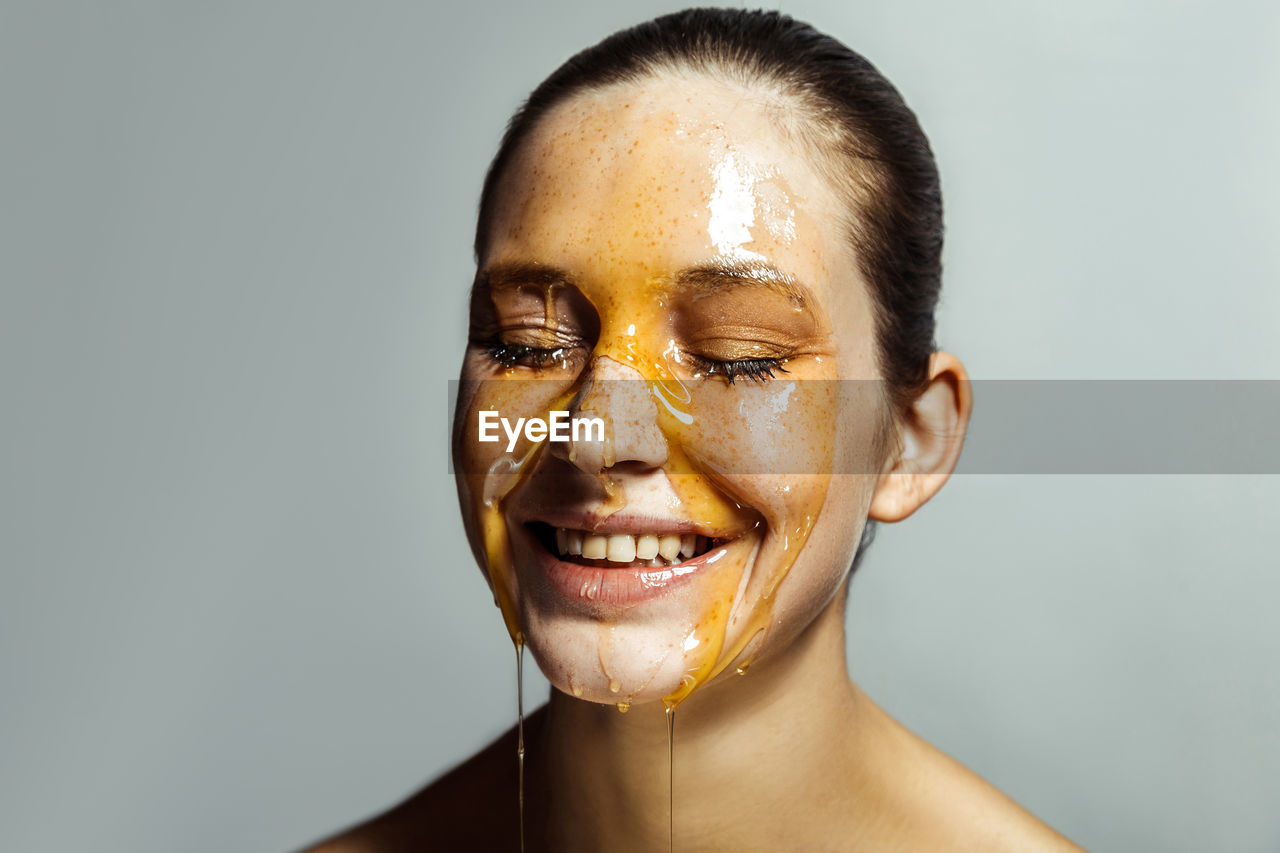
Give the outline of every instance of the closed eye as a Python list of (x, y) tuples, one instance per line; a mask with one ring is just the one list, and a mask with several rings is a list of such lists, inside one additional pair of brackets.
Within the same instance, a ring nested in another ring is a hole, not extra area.
[(744, 378), (750, 381), (763, 382), (773, 378), (775, 372), (787, 372), (783, 365), (785, 359), (775, 358), (760, 358), (719, 361), (696, 355), (690, 355), (691, 360), (699, 376), (723, 376), (731, 385), (739, 378)]
[(520, 366), (538, 369), (555, 364), (564, 367), (570, 355), (570, 350), (565, 347), (544, 348), (496, 341), (487, 345), (484, 351), (488, 356), (508, 369)]

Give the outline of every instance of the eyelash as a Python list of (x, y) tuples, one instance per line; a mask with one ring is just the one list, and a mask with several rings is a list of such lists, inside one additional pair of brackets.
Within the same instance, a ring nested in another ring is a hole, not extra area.
[(511, 369), (518, 364), (536, 368), (542, 368), (557, 362), (563, 363), (567, 356), (566, 348), (541, 348), (498, 342), (489, 343), (484, 352), (507, 369)]
[(728, 361), (716, 361), (692, 354), (691, 359), (699, 374), (706, 376), (724, 376), (732, 386), (737, 378), (742, 378), (763, 383), (773, 378), (775, 372), (788, 373), (783, 366), (783, 360), (775, 358), (747, 359)]
[[(773, 378), (776, 372), (787, 373), (782, 359), (769, 358), (720, 361), (690, 354), (690, 360), (698, 374), (705, 376), (723, 376), (731, 385), (740, 378), (763, 383)], [(563, 363), (566, 358), (566, 348), (542, 348), (513, 344), (507, 344), (499, 341), (490, 343), (484, 353), (507, 369), (513, 369), (517, 364), (539, 369), (558, 362)]]

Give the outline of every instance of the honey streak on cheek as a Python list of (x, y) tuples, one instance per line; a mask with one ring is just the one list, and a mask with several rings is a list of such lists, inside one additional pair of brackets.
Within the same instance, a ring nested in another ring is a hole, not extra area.
[[(686, 506), (698, 506), (702, 495), (721, 493), (763, 518), (762, 535), (753, 555), (738, 555), (743, 561), (738, 571), (722, 570), (709, 577), (706, 600), (696, 629), (682, 644), (690, 664), (682, 685), (664, 700), (671, 707), (744, 654), (754, 640), (751, 654), (763, 644), (773, 613), (776, 592), (803, 547), (825, 500), (833, 451), (833, 430), (829, 418), (834, 409), (833, 383), (821, 381), (821, 363), (804, 357), (785, 360), (786, 369), (796, 375), (772, 379), (765, 383), (702, 381), (693, 390), (695, 418), (682, 423), (666, 412), (660, 418), (675, 447), (672, 482)], [(740, 667), (744, 672), (749, 658)]]
[[(570, 407), (590, 377), (565, 366), (601, 356), (633, 369), (646, 380), (653, 416), (666, 442), (665, 474), (680, 502), (681, 514), (711, 530), (742, 530), (746, 518), (757, 519), (750, 551), (739, 543), (733, 558), (700, 575), (698, 610), (686, 634), (673, 642), (684, 659), (682, 682), (663, 698), (670, 708), (732, 663), (770, 624), (775, 592), (803, 546), (825, 499), (827, 476), (802, 473), (830, 470), (833, 399), (826, 379), (834, 376), (834, 359), (821, 348), (823, 329), (815, 318), (786, 295), (759, 288), (730, 288), (681, 299), (655, 284), (645, 288), (582, 288), (604, 317), (632, 320), (605, 322), (591, 353), (570, 353), (539, 370), (527, 365), (477, 364), (473, 374), (533, 381), (481, 382), (467, 417), (473, 424), (479, 410), (492, 409), (527, 418)], [(512, 454), (494, 452), (469, 464), (473, 510), (480, 522), (489, 577), (512, 639), (522, 645), (519, 581), (503, 504), (537, 469), (545, 443), (524, 441)], [(767, 381), (698, 378), (693, 355), (718, 360), (770, 358), (779, 361), (781, 373)], [(635, 691), (621, 694), (621, 684), (610, 672), (617, 626), (601, 623), (598, 647), (601, 670), (624, 708)], [(555, 285), (546, 285), (538, 304), (544, 326), (557, 327)], [(599, 474), (606, 514), (622, 508), (607, 469)], [(588, 413), (609, 417), (607, 406)], [(475, 444), (468, 451), (481, 454), (485, 449)]]
[[(588, 508), (605, 516), (622, 508), (623, 497), (607, 467), (619, 461), (610, 443), (615, 431), (607, 396), (589, 387), (597, 366), (612, 362), (642, 380), (666, 451), (660, 468), (679, 500), (679, 514), (711, 531), (747, 531), (723, 547), (725, 556), (693, 580), (699, 600), (685, 636), (670, 639), (681, 658), (682, 681), (662, 698), (670, 709), (737, 659), (754, 654), (772, 621), (776, 592), (800, 553), (825, 501), (833, 456), (835, 396), (829, 380), (839, 377), (829, 324), (816, 305), (796, 296), (799, 289), (767, 269), (767, 259), (799, 260), (813, 277), (825, 274), (813, 219), (772, 166), (729, 142), (723, 122), (687, 122), (676, 113), (640, 115), (613, 95), (612, 106), (585, 98), (547, 123), (511, 168), (507, 206), (494, 222), (493, 267), (514, 264), (571, 271), (575, 280), (525, 280), (510, 297), (495, 295), (491, 305), (498, 345), (473, 344), (468, 359), (472, 395), (465, 422), (474, 425), (481, 408), (529, 418), (576, 407), (607, 422), (603, 470), (595, 474), (603, 499)], [(480, 533), (488, 575), (513, 641), (523, 644), (520, 608), (528, 603), (520, 588), (505, 510), (546, 461), (545, 442), (522, 442), (511, 455), (475, 442), (473, 433), (463, 437), (468, 501)], [(643, 685), (623, 685), (611, 674), (619, 625), (600, 619), (599, 667), (624, 706)], [(689, 260), (704, 260), (699, 272), (680, 278)], [(806, 233), (811, 245), (802, 253), (795, 240)]]

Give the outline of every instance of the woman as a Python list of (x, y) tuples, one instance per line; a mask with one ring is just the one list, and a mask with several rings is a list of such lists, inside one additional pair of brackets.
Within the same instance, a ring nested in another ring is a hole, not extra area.
[[(535, 91), (510, 125), (483, 187), (476, 241), (477, 272), (455, 424), (454, 454), (466, 531), (518, 650), (528, 648), (556, 690), (522, 726), (402, 805), (317, 850), (582, 850), (1027, 850), (1076, 848), (980, 779), (894, 722), (849, 680), (844, 659), (844, 592), (874, 522), (902, 521), (939, 490), (958, 459), (972, 402), (962, 364), (933, 346), (942, 231), (938, 177), (927, 140), (897, 92), (865, 60), (813, 29), (778, 14), (693, 9), (619, 33), (568, 61)], [(555, 441), (556, 411), (577, 422)]]

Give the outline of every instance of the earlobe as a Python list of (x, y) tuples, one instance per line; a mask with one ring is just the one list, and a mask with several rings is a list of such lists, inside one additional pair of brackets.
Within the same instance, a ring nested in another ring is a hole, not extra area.
[(928, 385), (899, 420), (897, 450), (880, 476), (869, 510), (869, 518), (892, 523), (905, 519), (937, 493), (955, 468), (963, 443), (972, 407), (972, 394), (967, 373), (959, 359), (950, 353), (936, 352), (930, 358)]

